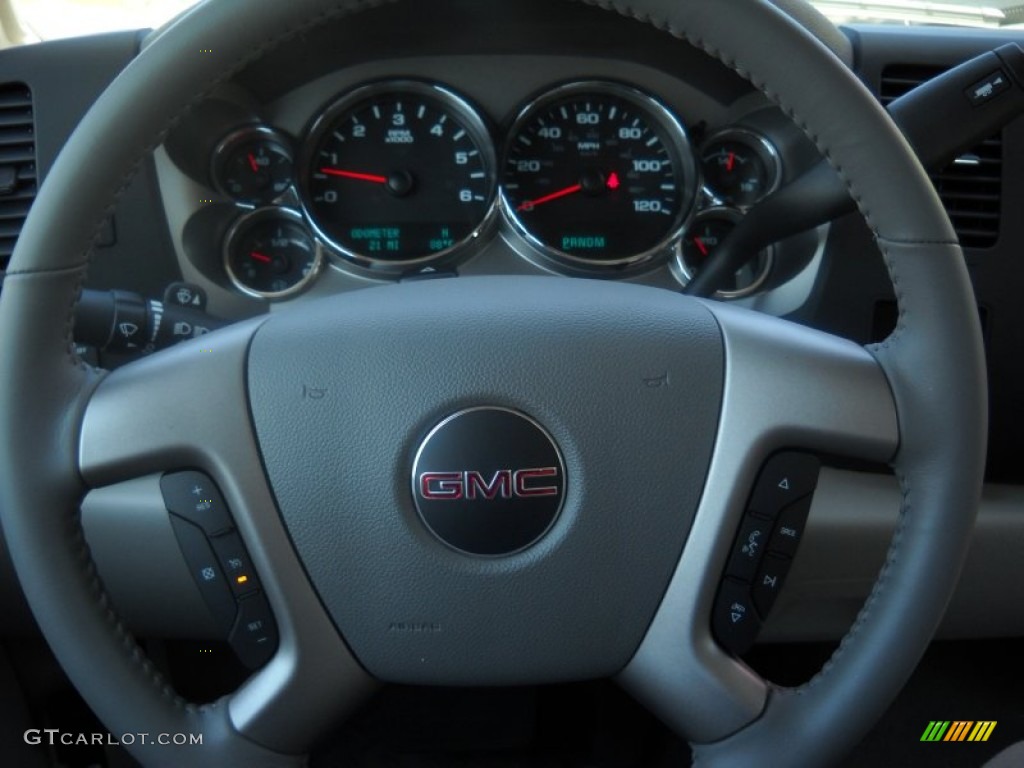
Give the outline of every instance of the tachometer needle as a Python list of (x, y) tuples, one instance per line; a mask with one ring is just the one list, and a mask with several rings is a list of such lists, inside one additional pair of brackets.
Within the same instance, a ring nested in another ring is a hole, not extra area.
[(707, 247), (704, 243), (702, 239), (698, 237), (694, 237), (693, 240), (694, 243), (703, 256), (707, 257), (709, 255), (709, 251)]
[(343, 170), (332, 168), (321, 168), (320, 172), (327, 175), (340, 177), (364, 181), (381, 184), (388, 184), (388, 177), (384, 176)]
[(726, 163), (726, 171), (732, 172), (735, 166), (736, 156), (734, 152), (729, 152)]
[(259, 166), (257, 161), (253, 153), (248, 153), (248, 158), (249, 164), (251, 168), (254, 173), (259, 173)]
[(531, 210), (537, 206), (577, 193), (583, 189), (582, 184), (577, 184), (572, 186), (531, 201), (526, 201), (517, 207), (517, 211), (527, 211)]
[(272, 263), (273, 259), (270, 257), (258, 252), (254, 251), (250, 253), (250, 256), (253, 260), (268, 264)]

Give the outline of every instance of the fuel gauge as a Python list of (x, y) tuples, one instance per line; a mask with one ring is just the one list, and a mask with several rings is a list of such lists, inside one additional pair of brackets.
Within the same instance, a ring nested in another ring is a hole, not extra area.
[(780, 158), (775, 146), (760, 134), (746, 129), (732, 128), (715, 134), (704, 146), (701, 156), (705, 183), (721, 203), (741, 208), (748, 208), (775, 190), (781, 181), (782, 169)]
[(226, 273), (233, 284), (244, 293), (257, 298), (276, 299), (291, 297), (308, 287), (320, 272), (323, 262), (322, 249), (306, 228), (300, 215), (289, 209), (270, 207), (256, 210), (243, 216), (233, 226), (226, 237), (224, 258)]
[(278, 198), (292, 186), (294, 175), (293, 159), (288, 138), (279, 132), (263, 126), (250, 126), (234, 132), (225, 137), (214, 151), (212, 172), (215, 185), (220, 192), (239, 202), (247, 204), (269, 203)]

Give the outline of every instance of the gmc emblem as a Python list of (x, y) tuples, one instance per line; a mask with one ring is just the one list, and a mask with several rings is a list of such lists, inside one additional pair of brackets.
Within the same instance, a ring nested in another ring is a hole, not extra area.
[(451, 501), (484, 499), (489, 500), (519, 498), (533, 498), (557, 496), (560, 492), (558, 486), (542, 485), (544, 478), (558, 478), (559, 470), (556, 466), (515, 470), (497, 470), (489, 480), (478, 471), (447, 472), (426, 472), (419, 475), (418, 486), (420, 494), (424, 499), (435, 501)]

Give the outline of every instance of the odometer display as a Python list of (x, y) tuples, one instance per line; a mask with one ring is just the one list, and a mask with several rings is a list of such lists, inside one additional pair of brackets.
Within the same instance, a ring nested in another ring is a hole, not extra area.
[(315, 228), (339, 255), (360, 266), (398, 272), (433, 263), (452, 255), (478, 236), (492, 217), (496, 192), (494, 149), (482, 120), (463, 100), (441, 87), (414, 81), (390, 81), (360, 88), (333, 105), (315, 122), (309, 137), (302, 194), (305, 209)]
[(693, 209), (699, 182), (696, 163), (683, 127), (658, 101), (632, 88), (605, 82), (580, 82), (558, 88), (527, 106), (513, 124), (506, 147), (502, 181), (503, 206), (508, 220), (538, 254), (566, 267), (586, 269), (650, 265), (667, 256), (670, 246), (679, 237)]

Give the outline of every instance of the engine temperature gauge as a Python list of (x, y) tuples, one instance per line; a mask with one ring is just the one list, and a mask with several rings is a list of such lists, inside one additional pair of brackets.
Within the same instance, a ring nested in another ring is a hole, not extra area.
[(300, 215), (288, 209), (270, 207), (256, 210), (240, 218), (229, 231), (225, 246), (225, 270), (232, 283), (244, 293), (258, 298), (279, 299), (292, 296), (307, 288), (318, 275), (323, 263), (321, 248), (306, 228)]
[(701, 156), (705, 183), (721, 203), (742, 208), (746, 208), (756, 203), (775, 190), (781, 181), (782, 171), (780, 159), (775, 146), (758, 133), (744, 129), (729, 129), (716, 134), (705, 144)]

